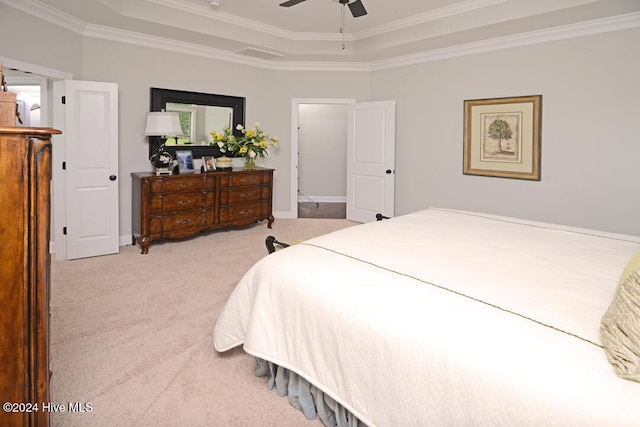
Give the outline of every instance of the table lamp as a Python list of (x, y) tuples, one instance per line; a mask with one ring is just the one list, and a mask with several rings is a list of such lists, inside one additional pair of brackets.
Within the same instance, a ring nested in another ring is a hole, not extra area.
[(168, 152), (164, 150), (167, 138), (172, 137), (182, 136), (183, 132), (180, 124), (179, 113), (175, 112), (168, 112), (163, 111), (159, 112), (151, 112), (147, 113), (145, 136), (157, 136), (161, 142), (157, 152), (151, 156), (150, 161), (155, 171), (156, 175), (168, 175), (172, 174), (173, 156)]

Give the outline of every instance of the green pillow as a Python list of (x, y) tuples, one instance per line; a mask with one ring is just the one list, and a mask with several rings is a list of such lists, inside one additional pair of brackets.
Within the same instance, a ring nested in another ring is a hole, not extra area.
[(601, 334), (606, 354), (609, 361), (613, 366), (617, 375), (623, 378), (640, 382), (640, 251), (628, 263), (621, 276), (613, 301), (602, 319), (601, 328)]

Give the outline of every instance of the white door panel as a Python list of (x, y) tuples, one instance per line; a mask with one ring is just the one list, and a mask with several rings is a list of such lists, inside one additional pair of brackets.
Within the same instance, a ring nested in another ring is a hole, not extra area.
[(353, 104), (349, 106), (348, 132), (347, 173), (347, 219), (362, 222), (368, 222), (375, 221), (377, 212), (390, 218), (394, 215), (395, 165), (395, 101), (382, 101), (376, 102)]
[(384, 209), (384, 195), (380, 190), (384, 185), (384, 180), (380, 177), (360, 175), (354, 178), (354, 193), (355, 199), (353, 205), (356, 210), (362, 210), (378, 212), (382, 213)]
[[(61, 129), (64, 136), (64, 190), (66, 201), (64, 208), (65, 247), (66, 259), (70, 259), (117, 253), (119, 249), (118, 184), (118, 109), (117, 84), (108, 83), (77, 81), (64, 81), (56, 83), (56, 103), (64, 96), (64, 104), (60, 107), (63, 117)], [(59, 247), (56, 235), (56, 254)]]
[(74, 226), (73, 229), (78, 229), (79, 240), (96, 239), (104, 238), (104, 236), (108, 236), (110, 231), (109, 227), (110, 221), (109, 209), (110, 199), (109, 194), (111, 190), (107, 187), (99, 187), (95, 186), (87, 188), (78, 188), (75, 194), (77, 198), (75, 202), (79, 210), (78, 221), (78, 227)]

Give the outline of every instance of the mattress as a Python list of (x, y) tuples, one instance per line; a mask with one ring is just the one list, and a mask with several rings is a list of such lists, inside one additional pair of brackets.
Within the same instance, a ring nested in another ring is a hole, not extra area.
[(290, 370), (306, 379), (370, 426), (472, 425), (477, 426), (515, 425), (524, 426), (640, 426), (640, 384), (617, 377), (604, 352), (599, 331), (601, 319), (613, 297), (619, 276), (629, 259), (640, 249), (640, 238), (472, 212), (430, 209), (391, 219), (352, 227), (297, 244), (263, 258), (246, 273), (228, 300), (214, 328), (214, 347), (221, 352), (243, 344), (245, 352)]

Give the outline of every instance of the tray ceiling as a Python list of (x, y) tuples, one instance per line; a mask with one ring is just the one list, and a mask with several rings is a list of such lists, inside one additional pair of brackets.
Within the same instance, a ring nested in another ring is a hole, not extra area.
[(281, 0), (219, 0), (220, 6), (211, 6), (209, 0), (0, 0), (0, 2), (89, 37), (105, 38), (274, 68), (306, 68), (367, 69), (388, 67), (474, 52), (640, 26), (640, 0), (398, 0), (362, 0), (368, 12), (365, 16), (353, 18), (347, 8), (344, 17), (344, 34), (340, 33), (343, 7), (334, 0), (308, 0), (288, 8), (280, 7)]

